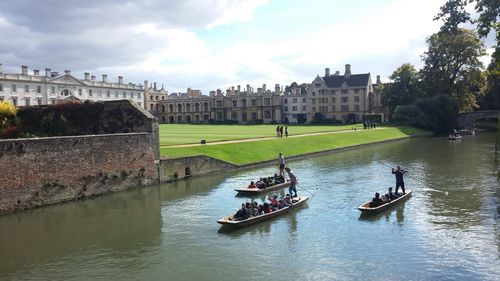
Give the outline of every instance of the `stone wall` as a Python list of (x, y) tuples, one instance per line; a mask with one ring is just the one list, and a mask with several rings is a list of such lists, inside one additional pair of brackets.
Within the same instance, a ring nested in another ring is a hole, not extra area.
[(145, 133), (131, 133), (129, 134), (97, 135), (62, 137), (55, 137), (32, 139), (0, 140), (0, 214), (8, 213), (20, 210), (53, 204), (127, 189), (131, 187), (152, 184), (157, 174), (154, 159), (156, 158), (154, 148), (159, 146), (151, 146), (151, 134)]
[(213, 158), (201, 155), (199, 156), (194, 156), (178, 158), (161, 158), (158, 164), (158, 176), (160, 182), (166, 182), (193, 176), (199, 176), (222, 172), (225, 171), (238, 168), (238, 166)]

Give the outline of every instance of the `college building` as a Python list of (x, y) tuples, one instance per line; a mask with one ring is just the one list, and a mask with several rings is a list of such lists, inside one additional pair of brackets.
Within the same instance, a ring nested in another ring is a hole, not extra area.
[(63, 75), (46, 68), (45, 73), (41, 74), (39, 70), (34, 70), (30, 74), (27, 66), (21, 66), (21, 73), (6, 73), (2, 71), (2, 66), (0, 63), (0, 101), (8, 101), (17, 106), (56, 104), (60, 100), (70, 99), (98, 101), (128, 99), (136, 102), (139, 106), (144, 107), (144, 88), (140, 85), (136, 85), (131, 83), (125, 84), (122, 76), (118, 76), (118, 81), (114, 82), (108, 81), (107, 74), (102, 74), (102, 80), (96, 80), (96, 77), (88, 72), (84, 73), (84, 79), (79, 79), (73, 76), (69, 70), (65, 70)]

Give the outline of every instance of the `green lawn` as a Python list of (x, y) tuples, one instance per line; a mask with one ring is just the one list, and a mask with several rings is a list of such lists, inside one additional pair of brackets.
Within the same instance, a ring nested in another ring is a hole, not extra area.
[(160, 148), (162, 156), (176, 157), (198, 155), (205, 155), (226, 161), (238, 165), (260, 162), (277, 158), (278, 152), (283, 152), (286, 157), (350, 146), (406, 137), (424, 132), (416, 129), (405, 127), (401, 128), (386, 128), (379, 130), (361, 130), (332, 134), (300, 137), (298, 138), (278, 139), (248, 142), (201, 146), (178, 148)]
[[(209, 142), (228, 140), (244, 139), (276, 136), (276, 129), (277, 125), (197, 125), (175, 124), (160, 124), (160, 146), (200, 143), (201, 138)], [(357, 125), (326, 125), (318, 126), (294, 125), (288, 126), (289, 135), (295, 135), (300, 134), (332, 131), (349, 130), (355, 127), (359, 129), (362, 128), (362, 123)]]

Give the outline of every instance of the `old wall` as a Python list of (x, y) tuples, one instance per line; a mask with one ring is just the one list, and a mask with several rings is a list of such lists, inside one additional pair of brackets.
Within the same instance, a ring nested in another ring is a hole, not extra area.
[(158, 174), (160, 182), (166, 182), (174, 180), (181, 179), (192, 176), (198, 176), (212, 174), (238, 168), (238, 166), (216, 159), (202, 155), (196, 156), (177, 158), (161, 158), (158, 165)]
[(98, 135), (62, 137), (54, 137), (35, 139), (0, 140), (0, 214), (13, 212), (19, 210), (47, 205), (97, 195), (124, 190), (131, 187), (150, 184), (154, 182), (156, 174), (156, 169), (154, 164), (155, 152), (151, 146), (151, 135), (146, 133), (132, 133), (128, 134)]

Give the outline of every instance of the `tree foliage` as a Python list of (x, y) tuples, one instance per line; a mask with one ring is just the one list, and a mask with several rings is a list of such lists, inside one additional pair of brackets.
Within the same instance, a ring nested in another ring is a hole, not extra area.
[(390, 78), (392, 82), (384, 86), (381, 90), (381, 101), (383, 105), (388, 107), (390, 112), (394, 112), (395, 108), (399, 105), (406, 105), (412, 103), (416, 98), (420, 96), (420, 74), (411, 63), (405, 63), (396, 69), (389, 78)]
[(12, 104), (12, 103), (0, 101), (0, 132), (12, 125), (16, 122), (17, 107)]
[(476, 98), (481, 92), (481, 88), (484, 87), (484, 78), (481, 73), (482, 65), (479, 58), (485, 54), (484, 45), (473, 30), (459, 29), (453, 33), (438, 32), (432, 35), (427, 39), (428, 49), (422, 57), (425, 64), (422, 73), (423, 84), (426, 95), (430, 97), (443, 94), (448, 95), (457, 101), (461, 112), (470, 111), (477, 107)]
[(487, 69), (488, 75), (486, 88), (484, 97), (480, 100), (480, 108), (487, 110), (496, 110), (500, 109), (500, 48), (496, 48), (495, 52), (492, 55), (492, 60)]
[[(478, 32), (480, 37), (486, 37), (491, 30), (495, 30), (497, 34), (497, 46), (498, 44), (498, 33), (500, 30), (500, 1), (496, 0), (448, 0), (441, 8), (439, 13), (435, 18), (435, 20), (440, 19), (444, 21), (441, 31), (447, 33), (455, 33), (459, 28), (459, 24), (468, 23), (476, 24)], [(474, 8), (477, 18), (472, 18), (470, 13), (466, 10), (466, 5), (476, 3)]]

